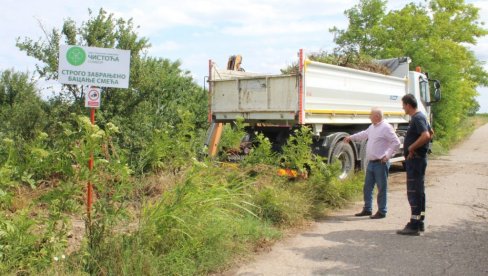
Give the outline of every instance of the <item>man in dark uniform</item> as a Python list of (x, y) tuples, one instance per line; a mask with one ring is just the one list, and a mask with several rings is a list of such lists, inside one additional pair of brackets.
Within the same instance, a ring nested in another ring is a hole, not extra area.
[(411, 117), (408, 129), (404, 141), (404, 151), (407, 181), (407, 195), (411, 210), (411, 218), (403, 230), (397, 230), (397, 234), (418, 236), (424, 229), (425, 207), (425, 190), (424, 181), (427, 164), (427, 154), (429, 147), (429, 142), (431, 138), (430, 129), (426, 116), (417, 110), (417, 101), (413, 95), (407, 94), (402, 98), (403, 108), (406, 114)]

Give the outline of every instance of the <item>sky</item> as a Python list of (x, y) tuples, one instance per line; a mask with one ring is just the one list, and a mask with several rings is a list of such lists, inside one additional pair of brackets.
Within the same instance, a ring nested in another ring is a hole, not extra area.
[[(225, 67), (229, 56), (239, 54), (243, 57), (242, 67), (248, 72), (269, 73), (280, 73), (279, 69), (288, 65), (297, 60), (297, 53), (300, 48), (309, 51), (330, 50), (334, 47), (333, 36), (328, 30), (335, 26), (346, 30), (348, 21), (343, 12), (357, 4), (359, 0), (202, 0), (139, 0), (135, 1), (109, 0), (60, 1), (56, 0), (3, 0), (0, 22), (0, 70), (13, 69), (17, 71), (34, 72), (37, 60), (20, 51), (15, 45), (17, 39), (31, 38), (35, 41), (45, 37), (44, 31), (50, 32), (54, 28), (61, 29), (64, 20), (71, 18), (79, 25), (90, 18), (88, 8), (97, 14), (100, 7), (119, 18), (132, 19), (139, 36), (148, 38), (152, 46), (148, 51), (149, 56), (169, 59), (173, 61), (179, 60), (182, 64), (181, 68), (189, 71), (200, 85), (204, 85), (204, 76), (208, 75), (208, 60), (212, 60), (221, 68)], [(488, 70), (488, 37), (483, 37), (475, 46), (469, 45), (479, 60), (485, 62), (485, 69)], [(488, 23), (488, 0), (464, 0), (480, 8), (480, 18)], [(480, 95), (477, 99), (481, 107), (479, 112), (488, 113), (488, 87), (478, 88)], [(419, 2), (423, 0), (388, 0), (388, 10), (399, 10), (411, 1)]]

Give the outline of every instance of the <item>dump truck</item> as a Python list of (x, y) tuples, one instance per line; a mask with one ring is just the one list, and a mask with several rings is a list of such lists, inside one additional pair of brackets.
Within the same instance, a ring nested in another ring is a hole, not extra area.
[[(279, 149), (292, 134), (293, 130), (301, 126), (309, 126), (313, 133), (312, 151), (316, 154), (327, 158), (328, 162), (340, 161), (342, 170), (340, 178), (344, 178), (354, 170), (366, 168), (368, 161), (365, 157), (366, 141), (360, 142), (343, 143), (344, 137), (366, 129), (371, 123), (369, 116), (372, 107), (380, 107), (384, 113), (384, 119), (393, 126), (402, 144), (399, 150), (390, 161), (402, 161), (403, 140), (409, 123), (409, 116), (403, 112), (401, 98), (407, 93), (413, 94), (418, 102), (418, 108), (431, 122), (432, 118), (431, 104), (440, 100), (440, 82), (429, 78), (428, 74), (419, 70), (409, 71), (411, 60), (406, 57), (377, 61), (389, 69), (390, 75), (381, 74), (318, 62), (307, 59), (302, 49), (298, 51), (298, 71), (291, 74), (263, 74), (247, 72), (231, 68), (221, 69), (210, 59), (209, 64), (209, 89), (208, 118), (211, 123), (207, 143), (210, 155), (215, 155), (223, 124), (234, 122), (240, 118), (247, 124), (247, 139), (252, 139), (253, 133), (260, 132), (271, 140), (274, 148)], [(431, 86), (434, 91), (431, 99)]]

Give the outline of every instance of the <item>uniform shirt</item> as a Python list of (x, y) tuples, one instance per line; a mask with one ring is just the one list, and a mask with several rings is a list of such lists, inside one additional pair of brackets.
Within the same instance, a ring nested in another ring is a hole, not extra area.
[[(429, 131), (429, 126), (427, 122), (427, 119), (423, 113), (418, 112), (411, 116), (411, 119), (407, 131), (404, 142), (404, 156), (407, 157), (409, 153), (408, 154), (408, 150), (409, 146), (413, 144), (421, 135), (424, 131)], [(428, 142), (415, 150), (415, 155), (422, 157), (426, 157), (429, 146)]]
[(376, 124), (372, 124), (365, 130), (350, 136), (351, 141), (360, 141), (368, 139), (366, 147), (366, 160), (374, 160), (381, 159), (386, 156), (389, 160), (395, 152), (399, 149), (400, 142), (391, 125), (383, 120)]

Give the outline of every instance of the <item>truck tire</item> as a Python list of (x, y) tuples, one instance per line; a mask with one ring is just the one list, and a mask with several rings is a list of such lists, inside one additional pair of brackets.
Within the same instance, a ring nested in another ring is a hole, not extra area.
[(342, 140), (336, 143), (332, 152), (331, 159), (331, 163), (337, 161), (341, 162), (341, 172), (339, 176), (340, 179), (345, 179), (348, 175), (353, 174), (355, 161), (354, 152), (350, 144), (344, 143), (343, 144)]

